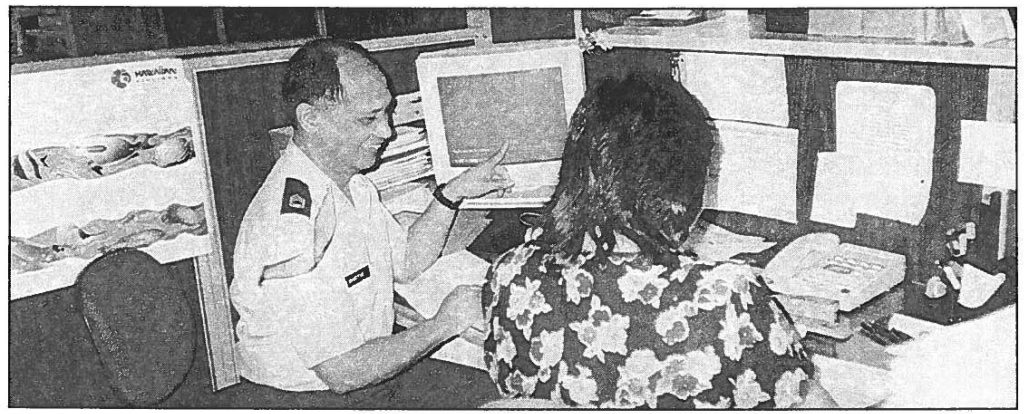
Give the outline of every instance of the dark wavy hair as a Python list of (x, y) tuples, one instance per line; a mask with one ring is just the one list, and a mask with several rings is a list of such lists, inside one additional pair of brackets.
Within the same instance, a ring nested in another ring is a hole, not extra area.
[(615, 248), (615, 231), (628, 237), (642, 249), (660, 257), (674, 255), (701, 211), (705, 186), (715, 147), (715, 131), (702, 104), (679, 83), (666, 76), (637, 73), (620, 80), (607, 80), (588, 91), (572, 117), (563, 156), (558, 187), (540, 220), (544, 230), (539, 241), (551, 246), (553, 252), (571, 255), (579, 255), (586, 233), (595, 241), (598, 256), (604, 257)]
[(345, 40), (329, 38), (323, 38), (310, 41), (305, 44), (289, 59), (287, 68), (282, 84), (282, 95), (290, 115), (293, 119), (295, 108), (302, 103), (312, 104), (317, 100), (323, 98), (331, 100), (336, 100), (344, 96), (344, 91), (340, 81), (340, 74), (337, 64), (339, 57), (346, 54), (354, 55), (365, 59), (378, 67), (378, 63), (365, 48), (357, 43)]

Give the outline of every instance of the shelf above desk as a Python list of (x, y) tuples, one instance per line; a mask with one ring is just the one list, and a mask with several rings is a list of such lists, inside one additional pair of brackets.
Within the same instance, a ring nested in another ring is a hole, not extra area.
[(721, 21), (715, 20), (687, 27), (643, 27), (621, 26), (598, 31), (592, 34), (598, 45), (608, 48), (617, 47), (660, 49), (684, 51), (735, 53), (786, 56), (798, 56), (851, 59), (940, 63), (1011, 68), (1016, 68), (1015, 48), (1010, 44), (1006, 48), (984, 47), (951, 46), (928, 44), (892, 39), (876, 39), (860, 37), (832, 37), (769, 33), (752, 38), (730, 37)]

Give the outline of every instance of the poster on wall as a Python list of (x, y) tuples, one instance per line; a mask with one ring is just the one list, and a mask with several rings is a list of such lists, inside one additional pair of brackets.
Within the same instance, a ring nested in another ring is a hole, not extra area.
[(182, 60), (164, 59), (22, 74), (11, 76), (10, 139), (10, 300), (71, 286), (84, 266), (104, 253), (120, 248), (138, 248), (164, 263), (210, 253), (212, 244), (207, 224), (215, 222), (205, 205), (208, 194), (203, 161), (195, 157), (199, 124), (191, 85), (185, 75)]

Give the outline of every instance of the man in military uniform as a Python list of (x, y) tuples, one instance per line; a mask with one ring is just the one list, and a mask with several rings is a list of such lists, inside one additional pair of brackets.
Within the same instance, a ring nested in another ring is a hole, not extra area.
[[(433, 360), (418, 361), (434, 347), (482, 322), (479, 287), (459, 286), (444, 300), (434, 318), (394, 335), (393, 284), (411, 281), (437, 260), (460, 200), (503, 190), (513, 185), (503, 167), (497, 165), (508, 148), (439, 188), (426, 212), (405, 232), (382, 204), (375, 186), (359, 172), (376, 164), (381, 147), (392, 135), (390, 112), (395, 104), (384, 75), (365, 49), (356, 44), (324, 38), (307, 43), (290, 59), (283, 86), (283, 96), (294, 110), (294, 136), (251, 203), (245, 215), (237, 238), (231, 296), (239, 315), (237, 354), (242, 376), (252, 382), (287, 391), (330, 390), (340, 394), (357, 395), (351, 391), (392, 386), (388, 399), (409, 400), (396, 393), (393, 384), (434, 385), (444, 375)], [(478, 382), (464, 375), (466, 382), (489, 383), (484, 371), (472, 370), (480, 374)], [(471, 383), (451, 388), (450, 392), (465, 394)], [(418, 371), (435, 378), (404, 379)], [(394, 381), (378, 385), (411, 367)], [(498, 396), (492, 389), (489, 394), (477, 398), (489, 399)], [(453, 396), (452, 405), (467, 396)], [(397, 407), (409, 401), (390, 401)], [(469, 369), (449, 363), (453, 369)], [(355, 405), (372, 406), (362, 400)]]

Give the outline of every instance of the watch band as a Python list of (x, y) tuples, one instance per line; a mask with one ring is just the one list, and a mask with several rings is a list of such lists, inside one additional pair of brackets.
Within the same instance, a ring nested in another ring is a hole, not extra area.
[(433, 193), (433, 197), (440, 203), (447, 208), (451, 210), (457, 210), (461, 204), (463, 200), (454, 201), (444, 196), (442, 190), (446, 187), (446, 183), (442, 183), (437, 186)]

